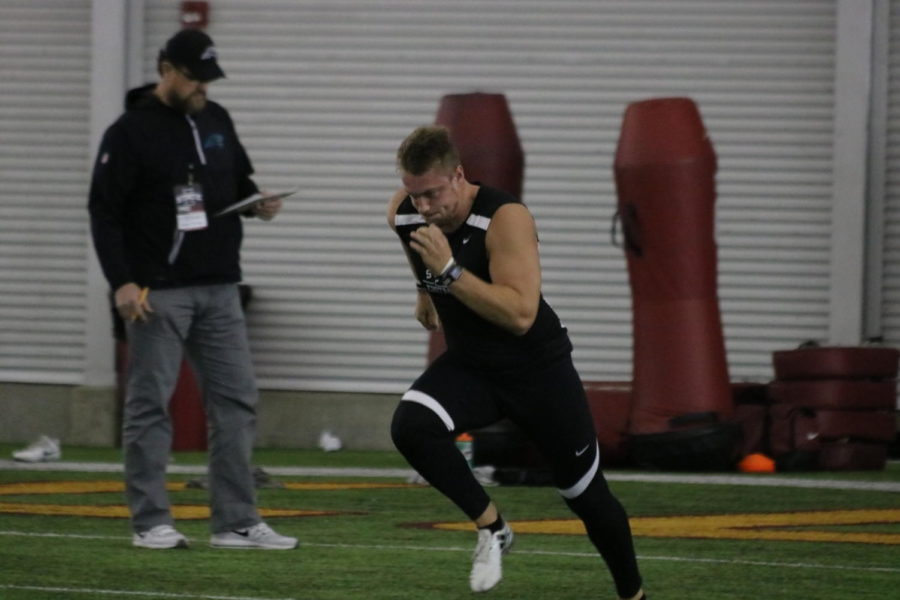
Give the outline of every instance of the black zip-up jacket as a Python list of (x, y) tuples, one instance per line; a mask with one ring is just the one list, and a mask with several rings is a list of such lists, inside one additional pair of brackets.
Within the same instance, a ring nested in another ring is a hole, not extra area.
[[(236, 213), (214, 218), (219, 210), (258, 191), (250, 176), (253, 172), (252, 165), (238, 137), (228, 111), (210, 100), (201, 112), (190, 117), (165, 105), (152, 93), (154, 84), (130, 90), (126, 96), (126, 111), (105, 131), (94, 166), (88, 204), (93, 242), (104, 273), (113, 291), (129, 281), (154, 288), (166, 288), (237, 282), (241, 279), (239, 255), (243, 232), (240, 216)], [(208, 225), (206, 229), (184, 232), (177, 229), (174, 187), (188, 183), (191, 178), (201, 184)]]

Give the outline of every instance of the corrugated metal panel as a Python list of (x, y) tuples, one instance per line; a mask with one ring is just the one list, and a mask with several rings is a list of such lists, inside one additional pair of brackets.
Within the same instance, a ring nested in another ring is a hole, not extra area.
[(86, 271), (86, 196), (87, 190), (91, 4), (89, 0), (4, 0), (0, 5), (0, 81), (4, 81), (0, 95), (0, 204), (0, 380), (14, 382), (80, 383), (83, 369)]
[[(572, 330), (577, 363), (585, 380), (619, 380), (631, 377), (630, 294), (622, 251), (610, 245), (609, 230), (615, 203), (612, 164), (623, 111), (629, 102), (657, 96), (688, 95), (697, 100), (719, 156), (718, 231), (722, 309), (733, 378), (770, 378), (770, 351), (827, 335), (835, 14), (834, 0), (699, 1), (439, 0), (299, 2), (218, 0), (212, 3), (210, 29), (229, 77), (210, 92), (231, 110), (264, 184), (272, 189), (304, 185), (276, 222), (249, 225), (244, 260), (247, 281), (258, 291), (251, 313), (251, 333), (261, 386), (278, 388), (398, 391), (405, 386), (424, 364), (426, 337), (411, 317), (414, 297), (407, 264), (384, 222), (383, 207), (398, 182), (392, 161), (397, 144), (415, 125), (432, 121), (443, 94), (480, 90), (507, 94), (526, 155), (525, 199), (536, 216), (541, 233), (545, 294)], [(177, 8), (159, 0), (147, 2), (146, 74), (154, 78), (156, 51), (177, 25)]]
[(888, 117), (885, 184), (884, 245), (883, 266), (882, 303), (882, 328), (885, 341), (890, 346), (900, 346), (900, 0), (891, 0), (890, 23), (888, 102)]

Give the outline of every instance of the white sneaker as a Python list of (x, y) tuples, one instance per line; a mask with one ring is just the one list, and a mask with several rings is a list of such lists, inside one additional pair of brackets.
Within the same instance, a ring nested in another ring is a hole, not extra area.
[(284, 550), (297, 548), (298, 544), (297, 538), (279, 535), (263, 521), (246, 529), (213, 534), (210, 539), (210, 545), (215, 548), (254, 548)]
[(487, 591), (494, 587), (502, 579), (502, 555), (508, 552), (513, 542), (514, 534), (507, 523), (499, 532), (493, 533), (486, 529), (478, 529), (478, 540), (473, 557), (473, 564), (470, 576), (470, 587), (473, 592), (480, 592)]
[(13, 458), (17, 461), (33, 463), (59, 460), (61, 456), (60, 444), (58, 439), (51, 438), (45, 435), (41, 435), (37, 440), (25, 448), (12, 453)]
[(133, 534), (133, 546), (152, 549), (188, 548), (188, 544), (187, 539), (170, 525), (158, 525), (144, 532)]

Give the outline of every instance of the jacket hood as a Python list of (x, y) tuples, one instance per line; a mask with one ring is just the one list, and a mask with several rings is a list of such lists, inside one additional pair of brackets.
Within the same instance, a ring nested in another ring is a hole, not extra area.
[(126, 110), (131, 110), (151, 107), (155, 105), (159, 105), (163, 104), (159, 100), (153, 93), (156, 84), (150, 83), (130, 90), (126, 93), (124, 103)]

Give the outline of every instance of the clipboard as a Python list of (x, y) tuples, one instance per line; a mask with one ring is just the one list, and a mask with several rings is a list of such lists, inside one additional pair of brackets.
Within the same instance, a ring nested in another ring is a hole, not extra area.
[(215, 217), (219, 217), (234, 212), (239, 211), (257, 202), (264, 200), (269, 200), (284, 199), (291, 196), (297, 192), (299, 188), (288, 191), (264, 196), (260, 193), (256, 193), (226, 207), (213, 215)]

